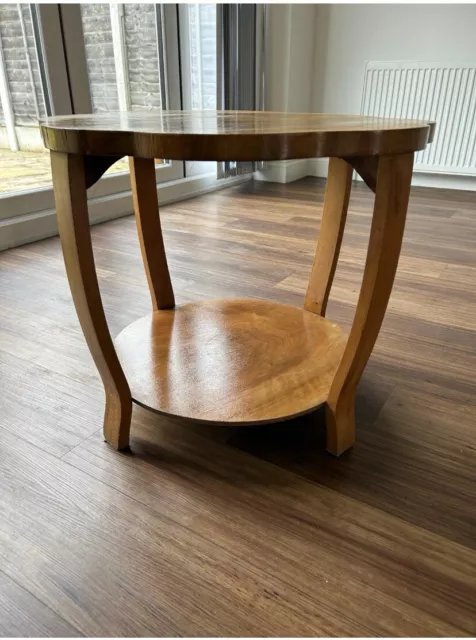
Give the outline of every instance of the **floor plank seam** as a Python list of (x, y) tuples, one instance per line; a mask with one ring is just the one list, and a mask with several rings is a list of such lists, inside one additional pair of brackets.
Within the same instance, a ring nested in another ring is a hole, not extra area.
[[(159, 513), (153, 509), (153, 507), (146, 504), (134, 496), (125, 492), (120, 487), (113, 487), (106, 482), (91, 475), (91, 477), (119, 493), (128, 499), (133, 500), (143, 508), (151, 512), (153, 516), (170, 523), (185, 531), (190, 531), (199, 538), (205, 542), (213, 544), (216, 548), (224, 551), (228, 551), (228, 547), (219, 544), (208, 536), (196, 531), (191, 530), (188, 526), (183, 524), (171, 516), (166, 516)], [(287, 586), (296, 589), (297, 592), (309, 597), (309, 593), (303, 591), (294, 583), (280, 576), (279, 579)], [(362, 623), (339, 610), (339, 616), (343, 619), (345, 619), (362, 629), (364, 628)], [(260, 567), (251, 560), (252, 556), (246, 557), (237, 555), (245, 565), (247, 564), (258, 572)], [(63, 462), (88, 475), (88, 472), (78, 467), (68, 460), (63, 460)], [(272, 579), (277, 579), (278, 576), (271, 573), (266, 574)], [(303, 480), (295, 474), (286, 470), (286, 474), (295, 476), (301, 480)], [(266, 461), (264, 464), (279, 468), (272, 463)], [(325, 601), (316, 601), (321, 605), (326, 605)], [(117, 455), (129, 455), (118, 452)], [(241, 453), (246, 457), (251, 454)], [(308, 484), (317, 484), (309, 481)], [(370, 627), (367, 631), (371, 632)], [(375, 635), (372, 631), (371, 635)]]
[[(188, 636), (198, 631), (212, 635), (277, 635), (282, 630), (308, 636), (310, 628), (321, 635), (446, 636), (476, 632), (476, 532), (475, 433), (476, 301), (473, 282), (476, 271), (474, 194), (413, 188), (400, 266), (381, 333), (357, 392), (357, 443), (350, 455), (336, 459), (325, 455), (320, 413), (261, 430), (221, 430), (158, 419), (134, 407), (131, 444), (137, 455), (126, 458), (102, 443), (102, 392), (79, 327), (70, 297), (58, 237), (0, 253), (0, 449), (2, 482), (0, 544), (3, 539), (0, 599), (12, 628), (28, 635), (70, 624), (94, 635), (143, 635), (144, 630)], [(322, 214), (325, 181), (307, 178), (287, 185), (249, 183), (163, 208), (165, 244), (178, 302), (222, 298), (261, 298), (302, 307)], [(113, 336), (150, 309), (150, 304), (133, 215), (91, 229), (103, 301)], [(372, 196), (364, 185), (355, 185), (327, 318), (349, 328), (362, 279), (372, 210)]]
[(66, 624), (76, 631), (79, 637), (85, 637), (85, 635), (71, 622), (66, 619), (58, 612), (53, 609), (50, 605), (45, 602), (28, 587), (20, 583), (12, 576), (1, 568), (0, 569), (0, 573), (1, 573), (14, 583), (16, 584), (19, 589), (24, 591), (27, 593), (56, 616), (60, 619)]
[(79, 447), (102, 431), (102, 428), (99, 428), (96, 430), (73, 447), (64, 453), (60, 456), (56, 457), (61, 460), (67, 455), (72, 452)]

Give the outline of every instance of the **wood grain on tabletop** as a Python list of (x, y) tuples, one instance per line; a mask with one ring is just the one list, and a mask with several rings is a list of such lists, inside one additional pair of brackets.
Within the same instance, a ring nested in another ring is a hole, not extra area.
[(149, 111), (113, 112), (87, 115), (59, 116), (42, 119), (40, 126), (45, 146), (53, 151), (98, 156), (132, 156), (146, 158), (165, 158), (173, 160), (277, 160), (281, 159), (338, 156), (358, 156), (414, 152), (422, 149), (432, 140), (435, 128), (433, 123), (426, 121), (343, 115), (267, 112), (225, 111)]
[[(476, 222), (474, 193), (413, 188), (402, 252), (392, 296), (379, 338), (357, 390), (357, 443), (353, 450), (337, 460), (325, 454), (322, 416), (319, 412), (267, 427), (215, 429), (204, 425), (190, 425), (134, 407), (131, 454), (117, 454), (102, 442), (103, 389), (82, 335), (70, 295), (57, 237), (0, 253), (0, 486), (0, 629), (3, 635), (344, 635), (476, 635), (476, 404)], [(248, 183), (161, 208), (162, 227), (177, 304), (221, 297), (252, 297), (302, 305), (312, 264), (323, 205), (323, 180), (308, 178), (289, 185)], [(112, 335), (150, 311), (150, 299), (133, 216), (93, 227), (92, 237), (100, 287)], [(372, 194), (362, 185), (353, 188), (340, 258), (326, 316), (349, 330), (361, 281), (371, 222)]]

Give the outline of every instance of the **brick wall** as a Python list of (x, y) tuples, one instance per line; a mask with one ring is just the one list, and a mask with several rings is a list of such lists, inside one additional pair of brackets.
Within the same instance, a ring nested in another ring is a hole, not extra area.
[(157, 35), (155, 4), (124, 4), (124, 10), (125, 40), (129, 79), (131, 108), (136, 109), (147, 107), (160, 108), (161, 104)]
[[(16, 4), (0, 4), (0, 33), (16, 126), (36, 127), (37, 117), (34, 98), (36, 94), (40, 117), (46, 114), (35, 46), (30, 5), (22, 3), (21, 8), (27, 38), (28, 50), (24, 45), (20, 18)], [(155, 4), (124, 4), (124, 19), (125, 43), (129, 82), (131, 109), (160, 108), (161, 102)], [(94, 112), (105, 112), (119, 109), (109, 4), (104, 3), (81, 4), (81, 10), (89, 78)], [(215, 58), (216, 36), (216, 5), (196, 5), (190, 4), (190, 29), (192, 54), (198, 52), (196, 45), (198, 37), (200, 41), (201, 64), (192, 63), (192, 89), (200, 98), (199, 102), (195, 101), (194, 108), (216, 108), (216, 65)], [(30, 59), (34, 78), (34, 88), (31, 82), (27, 62), (27, 51)], [(5, 123), (0, 105), (0, 126)]]
[[(155, 4), (140, 4), (124, 4), (124, 30), (131, 110), (147, 107), (161, 108)], [(118, 97), (117, 93), (110, 11), (109, 4), (82, 4), (81, 8), (90, 86), (94, 112), (118, 110)]]
[(109, 4), (81, 4), (81, 12), (85, 44), (89, 80), (93, 107), (94, 112), (118, 110), (118, 102), (110, 13)]
[(216, 5), (206, 4), (190, 4), (189, 9), (190, 43), (191, 61), (192, 109), (216, 109)]
[[(154, 4), (124, 4), (125, 43), (129, 77), (131, 108), (155, 107), (160, 108), (161, 104), (155, 9)], [(94, 111), (109, 111), (118, 109), (118, 101), (109, 5), (104, 3), (81, 4), (81, 9), (89, 79)], [(6, 64), (12, 104), (17, 125), (34, 125), (37, 120), (32, 86), (28, 71), (25, 47), (23, 41), (20, 20), (16, 4), (0, 4), (0, 33)], [(30, 8), (28, 4), (21, 4), (28, 44), (28, 49), (34, 76), (35, 90), (40, 110), (40, 116), (45, 114), (45, 109), (34, 42)], [(5, 122), (0, 106), (0, 124)]]
[[(0, 34), (10, 90), (11, 99), (16, 125), (35, 125), (37, 118), (34, 97), (35, 91), (41, 116), (45, 114), (45, 109), (36, 54), (30, 8), (29, 4), (22, 4), (21, 8), (27, 39), (28, 48), (25, 47), (23, 39), (20, 18), (16, 4), (0, 4)], [(34, 80), (34, 88), (32, 85), (28, 69), (27, 56), (29, 54)], [(0, 111), (0, 123), (4, 123), (3, 111)]]

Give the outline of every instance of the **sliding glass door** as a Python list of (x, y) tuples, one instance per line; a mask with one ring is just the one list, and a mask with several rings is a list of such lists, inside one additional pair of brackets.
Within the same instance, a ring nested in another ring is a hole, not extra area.
[[(46, 115), (66, 115), (76, 113), (105, 113), (112, 110), (181, 108), (177, 9), (175, 5), (90, 3), (86, 4), (0, 4), (0, 221), (54, 208), (49, 157), (42, 144), (38, 120)], [(116, 163), (89, 193), (91, 199), (130, 191), (129, 172), (127, 158)], [(163, 183), (184, 177), (184, 163), (158, 159), (156, 163), (157, 183)], [(115, 202), (110, 215), (119, 215), (122, 211)], [(0, 237), (0, 250), (10, 243)], [(130, 211), (130, 205), (125, 206), (124, 213)]]
[[(217, 5), (209, 4), (84, 3), (80, 4), (0, 4), (0, 250), (55, 234), (57, 227), (48, 153), (43, 148), (38, 122), (43, 116), (92, 113), (105, 114), (114, 110), (217, 109)], [(160, 203), (176, 200), (218, 187), (216, 163), (170, 161), (165, 158), (156, 160), (156, 176)], [(133, 212), (127, 159), (121, 159), (88, 191), (90, 222), (95, 223)]]
[[(100, 113), (121, 110), (152, 110), (159, 111), (173, 106), (180, 109), (180, 87), (178, 82), (169, 83), (168, 78), (179, 75), (178, 47), (166, 46), (166, 40), (176, 41), (177, 20), (175, 7), (152, 4), (82, 3), (77, 18), (81, 20), (80, 26), (75, 20), (70, 20), (65, 37), (70, 37), (70, 30), (80, 30), (83, 35), (84, 74), (76, 70), (74, 81), (78, 92), (87, 93), (90, 103), (90, 113)], [(156, 159), (157, 182), (163, 182), (183, 177), (183, 163)], [(119, 174), (128, 174), (128, 159), (122, 159), (109, 169), (110, 187), (117, 190), (124, 182)]]
[[(36, 6), (28, 4), (0, 4), (0, 191), (0, 195), (10, 194), (51, 185), (51, 172), (49, 164), (49, 154), (44, 150), (37, 120), (47, 114), (48, 88), (42, 80), (40, 62), (41, 54), (40, 47), (36, 34), (38, 30)], [(9, 212), (2, 206), (0, 217), (4, 217)]]

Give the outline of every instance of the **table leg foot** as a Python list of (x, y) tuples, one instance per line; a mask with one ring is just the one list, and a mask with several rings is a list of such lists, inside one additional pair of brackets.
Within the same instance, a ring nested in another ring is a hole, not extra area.
[(130, 396), (122, 399), (118, 396), (107, 395), (106, 400), (106, 404), (103, 429), (105, 441), (115, 449), (123, 451), (129, 449), (129, 439), (132, 410), (132, 403)]
[(90, 351), (100, 375), (105, 389), (106, 405), (104, 423), (104, 437), (116, 450), (128, 448), (132, 406), (132, 400), (129, 386), (116, 353), (110, 334), (102, 303), (96, 271), (90, 233), (87, 203), (84, 159), (81, 155), (67, 154), (51, 151), (52, 172), (59, 229), (67, 274), (73, 299), (81, 326)]
[(375, 344), (385, 313), (392, 288), (398, 262), (404, 229), (411, 183), (413, 162), (413, 153), (391, 156), (380, 156), (378, 161), (375, 204), (366, 262), (361, 289), (354, 319), (345, 350), (331, 386), (327, 400), (327, 450), (336, 455), (340, 455), (354, 443), (355, 420), (355, 398), (357, 386)]
[(325, 421), (326, 427), (326, 448), (328, 452), (335, 456), (339, 456), (354, 445), (355, 439), (355, 399), (353, 394), (349, 399), (343, 399), (334, 407), (326, 405)]

